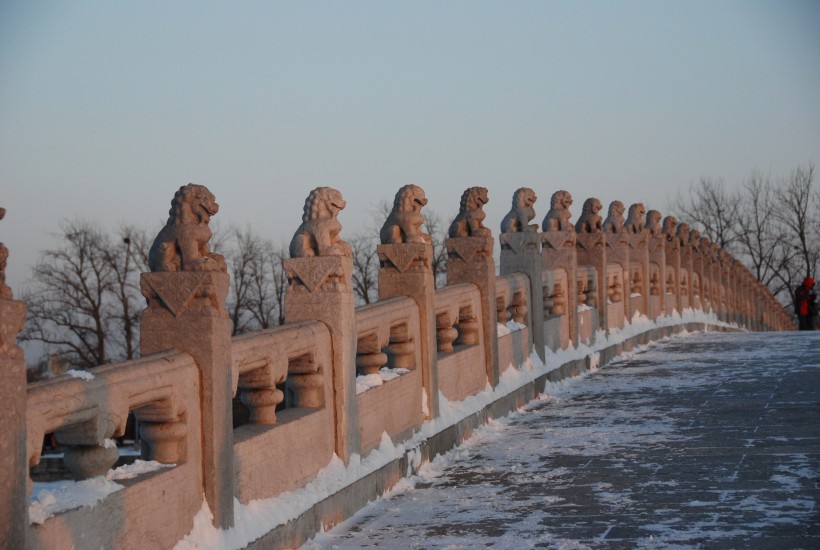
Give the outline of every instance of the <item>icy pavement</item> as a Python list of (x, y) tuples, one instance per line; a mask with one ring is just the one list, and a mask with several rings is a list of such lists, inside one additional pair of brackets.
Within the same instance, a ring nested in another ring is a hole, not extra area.
[(656, 348), (612, 364), (585, 377), (549, 386), (546, 395), (520, 411), (486, 426), (461, 447), (436, 460), (346, 522), (308, 542), (303, 548), (551, 548), (820, 548), (820, 355), (820, 332), (780, 334), (707, 334), (664, 342)]

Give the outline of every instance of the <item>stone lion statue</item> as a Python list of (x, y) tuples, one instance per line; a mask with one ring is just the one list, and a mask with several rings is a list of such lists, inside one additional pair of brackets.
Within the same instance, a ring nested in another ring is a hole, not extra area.
[(571, 214), (569, 208), (573, 202), (571, 194), (567, 191), (563, 190), (559, 190), (552, 195), (550, 208), (542, 223), (542, 231), (574, 231), (574, 227), (570, 223)]
[(696, 249), (699, 246), (701, 238), (701, 234), (699, 230), (695, 229), (691, 229), (689, 235), (689, 243), (693, 245)]
[(663, 219), (662, 233), (666, 235), (668, 241), (675, 237), (678, 223), (676, 218), (670, 215)]
[(396, 193), (393, 208), (380, 231), (380, 239), (382, 244), (421, 243), (433, 243), (430, 235), (422, 231), (421, 227), (425, 221), (420, 211), (428, 202), (423, 189), (415, 185), (405, 185)]
[(625, 224), (625, 228), (628, 233), (635, 234), (639, 234), (643, 232), (644, 226), (645, 208), (642, 203), (635, 203), (630, 206)]
[(685, 223), (680, 223), (677, 227), (676, 235), (681, 239), (681, 243), (688, 243), (690, 236), (690, 226)]
[(604, 232), (611, 233), (621, 233), (625, 231), (624, 222), (625, 224), (624, 216), (625, 208), (622, 202), (617, 200), (610, 203), (607, 217), (603, 225)]
[(311, 191), (305, 201), (302, 222), (292, 238), (289, 249), (292, 258), (323, 256), (352, 256), (350, 245), (339, 237), (342, 227), (336, 216), (346, 206), (346, 202), (338, 190), (328, 187), (318, 187)]
[(514, 192), (512, 200), (512, 207), (510, 211), (503, 219), (501, 223), (501, 232), (506, 233), (532, 231), (538, 231), (538, 225), (529, 223), (535, 216), (535, 212), (533, 205), (537, 199), (535, 192), (531, 188), (521, 187)]
[(191, 183), (179, 188), (172, 200), (168, 220), (155, 239), (149, 251), (148, 264), (151, 272), (194, 271), (227, 271), (224, 256), (209, 251), (208, 244), (212, 234), (208, 225), (211, 217), (217, 213), (219, 207), (213, 194), (204, 186)]
[[(10, 287), (5, 284), (6, 279), (5, 272), (7, 265), (7, 261), (9, 253), (8, 248), (2, 243), (0, 243), (0, 299), (12, 299), (13, 295)], [(5, 208), (0, 208), (0, 221), (4, 218), (6, 212)]]
[(645, 227), (651, 236), (655, 237), (659, 236), (662, 232), (661, 219), (662, 221), (662, 214), (657, 210), (649, 210), (646, 215)]
[(483, 205), (488, 203), (488, 190), (483, 187), (470, 187), (462, 194), (459, 212), (451, 224), (448, 233), (451, 238), (475, 236), (487, 237), (492, 235), (489, 228), (484, 227), (483, 222), (486, 216), (483, 210)]
[(581, 215), (577, 221), (575, 227), (577, 233), (598, 233), (602, 232), (602, 217), (598, 214), (602, 208), (602, 204), (598, 198), (591, 197), (584, 202)]

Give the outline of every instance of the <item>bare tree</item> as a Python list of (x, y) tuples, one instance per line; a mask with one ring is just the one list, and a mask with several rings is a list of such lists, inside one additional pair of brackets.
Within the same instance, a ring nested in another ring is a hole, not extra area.
[(678, 195), (669, 207), (679, 219), (686, 220), (691, 225), (698, 227), (703, 235), (727, 250), (732, 250), (732, 246), (737, 238), (739, 195), (735, 192), (728, 191), (721, 180), (714, 180), (707, 178), (702, 178), (697, 185), (690, 185), (687, 196)]
[(437, 212), (427, 208), (424, 212), (425, 221), (424, 230), (432, 237), (433, 255), (431, 266), (436, 287), (440, 287), (446, 285), (446, 270), (448, 257), (445, 244), (448, 226)]
[(287, 255), (284, 244), (275, 249), (270, 241), (259, 236), (249, 226), (243, 230), (235, 228), (230, 229), (230, 239), (223, 243), (229, 262), (229, 269), (231, 277), (231, 295), (227, 305), (233, 325), (233, 335), (240, 334), (253, 330), (265, 329), (284, 322), (284, 294), (287, 283), (283, 263)]
[(75, 220), (61, 223), (61, 247), (43, 251), (39, 260), (32, 271), (33, 288), (27, 289), (24, 299), (28, 304), (28, 313), (25, 327), (20, 340), (42, 341), (48, 348), (59, 351), (74, 367), (86, 368), (105, 363), (109, 360), (107, 331), (111, 317), (109, 295), (115, 291), (116, 277), (110, 262), (110, 240), (98, 227), (88, 222)]
[(105, 260), (109, 265), (113, 279), (111, 294), (112, 304), (111, 308), (109, 336), (119, 349), (124, 350), (124, 359), (132, 359), (138, 356), (139, 321), (144, 302), (139, 287), (139, 274), (148, 270), (147, 260), (150, 241), (146, 232), (131, 226), (121, 226), (118, 232), (118, 238), (105, 249)]
[(779, 241), (784, 258), (788, 259), (782, 269), (776, 272), (782, 286), (789, 290), (789, 294), (804, 278), (817, 273), (817, 268), (820, 257), (820, 219), (817, 212), (820, 207), (820, 197), (817, 190), (813, 188), (814, 164), (809, 164), (806, 168), (798, 167), (781, 185), (778, 191), (779, 204), (774, 214), (782, 229)]
[(349, 240), (353, 258), (353, 272), (351, 280), (356, 299), (359, 303), (368, 304), (376, 300), (378, 295), (378, 281), (379, 261), (376, 249), (378, 242), (378, 232), (375, 237), (368, 234), (359, 234)]

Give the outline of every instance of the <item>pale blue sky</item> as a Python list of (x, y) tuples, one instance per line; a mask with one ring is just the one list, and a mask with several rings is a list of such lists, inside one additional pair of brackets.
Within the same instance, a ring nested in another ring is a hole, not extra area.
[(304, 196), (318, 184), (338, 187), (349, 201), (340, 217), (347, 236), (356, 232), (377, 201), (391, 198), (400, 185), (415, 183), (426, 189), (432, 208), (449, 219), (464, 188), (480, 184), (490, 189), (487, 224), (496, 232), (515, 188), (526, 184), (537, 191), (539, 222), (554, 191), (565, 187), (575, 196), (575, 215), (588, 195), (661, 209), (678, 190), (706, 175), (735, 184), (755, 170), (781, 177), (800, 164), (820, 161), (820, 1), (539, 2), (145, 2), (0, 0), (0, 204), (9, 210), (0, 227), (0, 238), (11, 250), (8, 280), (18, 294), (39, 249), (50, 246), (60, 218), (83, 216), (113, 228), (118, 221), (156, 226), (165, 219), (174, 190), (188, 181), (208, 185), (221, 205), (219, 225), (248, 224), (275, 241), (287, 241), (299, 223)]

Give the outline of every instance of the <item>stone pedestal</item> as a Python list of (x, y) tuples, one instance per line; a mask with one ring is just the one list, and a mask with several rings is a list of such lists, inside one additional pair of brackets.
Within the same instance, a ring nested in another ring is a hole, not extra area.
[(666, 269), (666, 279), (664, 284), (665, 294), (670, 294), (666, 297), (671, 299), (671, 303), (666, 304), (670, 313), (673, 308), (678, 312), (682, 312), (680, 271), (681, 271), (680, 239), (675, 236), (666, 236), (665, 245)]
[(576, 242), (577, 264), (581, 266), (593, 266), (597, 272), (597, 298), (596, 303), (598, 311), (599, 329), (606, 332), (608, 326), (607, 311), (607, 295), (606, 272), (607, 258), (604, 234), (600, 232), (595, 233), (578, 233)]
[(22, 351), (15, 340), (23, 325), (27, 308), (23, 302), (0, 298), (0, 402), (3, 408), (2, 421), (0, 425), (0, 539), (4, 548), (25, 548), (25, 533), (29, 523), (28, 512), (27, 484), (28, 474), (26, 434), (26, 398), (27, 392), (26, 365)]
[(378, 292), (380, 300), (401, 296), (411, 297), (418, 306), (420, 324), (422, 365), (421, 366), (422, 380), (426, 394), (430, 418), (439, 417), (436, 327), (436, 315), (434, 302), (435, 292), (435, 284), (432, 266), (433, 249), (430, 243), (405, 243), (403, 244), (384, 244), (377, 247), (380, 264)]
[(565, 231), (545, 231), (541, 233), (542, 249), (541, 254), (542, 270), (563, 269), (567, 275), (567, 282), (566, 297), (569, 339), (574, 346), (578, 346), (577, 299), (577, 269), (576, 234), (574, 229)]
[[(630, 308), (629, 313), (631, 318), (635, 311), (639, 311), (645, 315), (649, 316), (649, 258), (648, 241), (649, 235), (645, 232), (629, 234), (630, 283), (628, 289), (628, 293), (630, 297)], [(634, 297), (631, 295), (639, 293), (641, 297)], [(636, 277), (640, 280), (636, 281)]]
[(536, 352), (541, 360), (545, 362), (545, 349), (543, 305), (544, 301), (543, 294), (541, 256), (541, 239), (539, 233), (534, 231), (500, 233), (499, 238), (501, 247), (500, 258), (500, 271), (503, 276), (515, 273), (524, 273), (529, 278), (530, 302), (527, 307), (531, 313), (531, 325), (530, 332)]
[(292, 258), (285, 261), (284, 266), (289, 282), (285, 298), (285, 315), (287, 323), (305, 320), (316, 320), (326, 324), (331, 334), (332, 352), (333, 407), (336, 453), (346, 464), (353, 453), (360, 453), (358, 417), (356, 410), (356, 329), (354, 296), (351, 284), (352, 258), (345, 256), (316, 256), (301, 258)]
[(445, 239), (445, 245), (448, 253), (447, 276), (447, 285), (466, 283), (474, 284), (479, 288), (482, 304), (482, 315), (487, 378), (494, 388), (498, 383), (499, 377), (497, 331), (497, 318), (495, 284), (496, 273), (493, 257), (493, 237), (461, 237)]
[[(649, 237), (648, 244), (649, 265), (650, 278), (648, 283), (650, 300), (652, 296), (658, 296), (658, 305), (657, 312), (651, 312), (650, 318), (654, 320), (657, 316), (665, 313), (666, 309), (666, 289), (665, 289), (667, 273), (666, 272), (666, 238), (663, 234)], [(652, 274), (657, 273), (657, 280), (654, 280), (655, 275)]]
[(141, 279), (142, 294), (148, 299), (148, 306), (143, 315), (140, 334), (140, 350), (143, 355), (174, 349), (191, 355), (199, 366), (201, 391), (200, 402), (202, 414), (202, 462), (205, 496), (214, 518), (214, 526), (227, 529), (233, 525), (233, 455), (231, 325), (224, 303), (229, 287), (229, 277), (225, 272), (143, 272)]
[[(681, 242), (680, 251), (680, 270), (679, 281), (681, 297), (681, 307), (694, 308), (693, 269), (693, 249), (690, 244)], [(682, 280), (685, 273), (686, 282), (685, 287)]]

